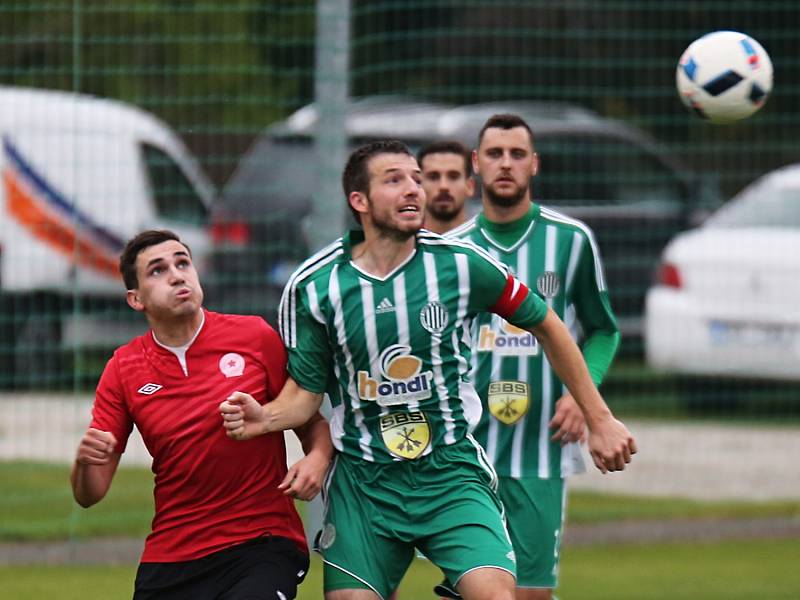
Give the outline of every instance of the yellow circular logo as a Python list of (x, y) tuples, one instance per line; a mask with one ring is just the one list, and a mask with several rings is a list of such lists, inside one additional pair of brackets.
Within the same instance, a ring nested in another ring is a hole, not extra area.
[(519, 381), (499, 381), (490, 383), (488, 393), (488, 406), (490, 413), (498, 420), (507, 425), (513, 425), (523, 417), (529, 410), (529, 388), (527, 383)]
[(392, 455), (405, 459), (414, 459), (420, 456), (429, 446), (431, 439), (430, 426), (423, 412), (396, 412), (382, 416), (380, 420), (381, 434), (384, 444)]

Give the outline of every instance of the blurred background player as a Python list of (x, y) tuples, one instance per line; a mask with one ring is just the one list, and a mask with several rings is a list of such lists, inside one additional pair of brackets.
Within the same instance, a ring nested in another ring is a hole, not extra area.
[(457, 141), (444, 140), (431, 143), (418, 151), (417, 160), (422, 173), (422, 185), (427, 197), (424, 227), (433, 232), (442, 234), (464, 223), (468, 218), (467, 201), (473, 196), (475, 189), (469, 150)]
[[(473, 434), (484, 447), (499, 476), (499, 488), (517, 558), (517, 598), (523, 600), (548, 600), (556, 586), (566, 498), (565, 477), (585, 470), (578, 442), (585, 438), (585, 420), (576, 403), (552, 369), (535, 338), (494, 315), (484, 314), (477, 319), (477, 346), (473, 355), (473, 380), (483, 403), (482, 417)], [(526, 122), (516, 115), (493, 115), (484, 125), (479, 136), (479, 144), (472, 156), (474, 171), (481, 177), (483, 212), (450, 234), (478, 244), (510, 268), (517, 277), (544, 298), (549, 307), (576, 333), (582, 331), (582, 351), (595, 385), (600, 385), (619, 346), (620, 335), (610, 306), (600, 256), (592, 231), (583, 223), (533, 202), (530, 184), (539, 167), (533, 134)]]
[(305, 427), (297, 430), (307, 456), (287, 470), (284, 437), (280, 432), (241, 444), (227, 438), (220, 426), (218, 403), (236, 390), (245, 390), (262, 403), (275, 397), (286, 381), (286, 351), (277, 333), (260, 317), (219, 314), (202, 309), (203, 293), (188, 247), (171, 231), (143, 231), (128, 242), (119, 261), (130, 307), (145, 314), (151, 330), (116, 350), (98, 383), (90, 427), (81, 439), (71, 476), (74, 498), (86, 508), (101, 500), (109, 489), (134, 424), (153, 458), (155, 514), (137, 574), (134, 599), (142, 599), (293, 598), (309, 566), (306, 539), (292, 498), (311, 499), (318, 491), (333, 452), (326, 422), (317, 413)]

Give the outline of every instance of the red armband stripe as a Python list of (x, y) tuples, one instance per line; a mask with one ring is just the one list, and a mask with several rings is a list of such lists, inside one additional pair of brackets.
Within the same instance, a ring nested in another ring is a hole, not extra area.
[(529, 292), (529, 288), (514, 276), (509, 274), (507, 280), (504, 290), (499, 298), (490, 310), (496, 314), (506, 319), (513, 315), (527, 296)]

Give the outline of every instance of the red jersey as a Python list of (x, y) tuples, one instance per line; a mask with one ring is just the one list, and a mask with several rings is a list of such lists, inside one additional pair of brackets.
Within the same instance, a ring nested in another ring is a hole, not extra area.
[(281, 432), (266, 434), (245, 442), (227, 438), (217, 406), (234, 391), (247, 392), (262, 404), (276, 397), (286, 379), (286, 352), (278, 334), (260, 317), (221, 314), (205, 311), (205, 323), (185, 354), (187, 375), (175, 354), (157, 343), (150, 331), (117, 349), (105, 368), (96, 393), (91, 427), (111, 432), (117, 439), (116, 452), (123, 452), (134, 424), (153, 458), (155, 514), (141, 562), (176, 562), (196, 559), (264, 534), (280, 535), (293, 540), (307, 553), (304, 531), (293, 501), (276, 488), (287, 473), (285, 442)]

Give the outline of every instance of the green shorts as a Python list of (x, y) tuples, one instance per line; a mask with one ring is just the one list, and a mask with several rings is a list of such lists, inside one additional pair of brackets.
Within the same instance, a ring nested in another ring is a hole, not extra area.
[(396, 589), (418, 549), (444, 572), (450, 581), (457, 583), (466, 572), (483, 567), (495, 567), (515, 574), (515, 558), (498, 497), (493, 490), (496, 480), (482, 449), (472, 439), (464, 439), (452, 445), (438, 448), (428, 455), (413, 461), (399, 461), (388, 465), (371, 463), (339, 455), (331, 470), (325, 492), (325, 510), (322, 530), (316, 543), (324, 561), (324, 588), (326, 592), (339, 589), (371, 589), (384, 599)]
[(508, 527), (517, 559), (517, 586), (535, 588), (556, 588), (558, 580), (558, 573), (566, 494), (566, 487), (563, 479), (515, 478), (500, 477), (498, 491), (505, 508)]

